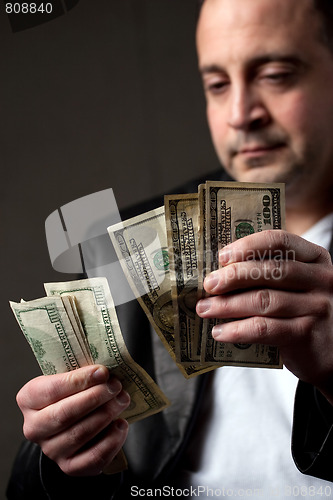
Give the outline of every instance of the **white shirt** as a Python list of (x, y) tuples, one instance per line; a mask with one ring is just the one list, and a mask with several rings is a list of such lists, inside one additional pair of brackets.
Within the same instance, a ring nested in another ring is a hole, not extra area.
[[(198, 442), (192, 439), (190, 454), (194, 449), (199, 463), (190, 465), (191, 470), (182, 471), (182, 487), (192, 487), (199, 498), (204, 499), (231, 497), (275, 499), (283, 499), (296, 497), (309, 499), (318, 498), (333, 498), (333, 484), (305, 475), (298, 471), (292, 458), (290, 447), (295, 389), (298, 381), (296, 377), (284, 367), (282, 370), (235, 367), (223, 367), (215, 370), (212, 391), (213, 401), (211, 413), (198, 432)], [(303, 237), (328, 249), (332, 235), (333, 221), (333, 214), (330, 214), (305, 233)]]

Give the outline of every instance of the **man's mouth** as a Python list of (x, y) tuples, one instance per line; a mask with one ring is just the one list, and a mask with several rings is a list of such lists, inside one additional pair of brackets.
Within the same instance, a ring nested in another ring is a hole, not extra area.
[(256, 157), (266, 155), (272, 153), (274, 153), (281, 149), (285, 145), (281, 143), (276, 143), (278, 144), (267, 145), (263, 144), (259, 144), (247, 145), (240, 148), (236, 153), (236, 155), (239, 155), (247, 157)]

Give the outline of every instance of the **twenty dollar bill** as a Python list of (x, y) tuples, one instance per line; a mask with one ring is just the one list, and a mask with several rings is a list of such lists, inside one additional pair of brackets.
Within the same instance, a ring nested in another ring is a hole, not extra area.
[(95, 363), (102, 364), (108, 367), (113, 375), (120, 380), (124, 389), (131, 395), (131, 403), (121, 416), (127, 419), (130, 423), (141, 419), (160, 411), (170, 403), (160, 389), (151, 378), (130, 356), (123, 339), (113, 301), (106, 278), (91, 278), (70, 282), (45, 284), (45, 289), (48, 296), (74, 297), (85, 334)]

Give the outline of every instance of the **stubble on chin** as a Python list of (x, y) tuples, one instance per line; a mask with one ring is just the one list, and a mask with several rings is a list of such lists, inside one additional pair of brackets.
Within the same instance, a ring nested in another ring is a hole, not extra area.
[(230, 164), (226, 169), (233, 179), (239, 182), (266, 183), (284, 183), (290, 185), (291, 187), (295, 185), (298, 186), (301, 179), (302, 171), (299, 167), (295, 165), (291, 167), (287, 165), (272, 162), (268, 163), (264, 158), (250, 158), (240, 163), (234, 160)]

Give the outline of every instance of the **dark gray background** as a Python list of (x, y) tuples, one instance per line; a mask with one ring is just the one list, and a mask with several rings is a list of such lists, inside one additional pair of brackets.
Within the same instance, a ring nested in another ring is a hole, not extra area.
[(43, 282), (72, 279), (52, 270), (45, 239), (44, 222), (48, 215), (60, 206), (80, 197), (109, 187), (113, 187), (120, 209), (156, 194), (161, 194), (196, 176), (204, 175), (218, 167), (206, 124), (204, 104), (195, 51), (195, 0), (80, 0), (77, 6), (67, 14), (41, 26), (13, 34), (1, 3), (0, 22), (0, 77), (1, 253), (1, 390), (0, 497), (3, 498), (11, 464), (22, 437), (22, 418), (15, 401), (15, 394), (23, 384), (40, 372), (34, 357), (22, 335), (8, 306), (8, 300), (33, 299), (44, 295)]

